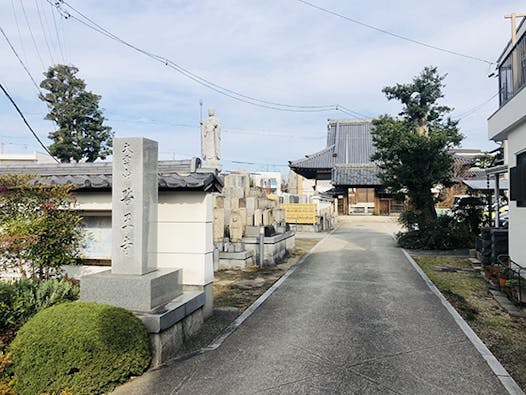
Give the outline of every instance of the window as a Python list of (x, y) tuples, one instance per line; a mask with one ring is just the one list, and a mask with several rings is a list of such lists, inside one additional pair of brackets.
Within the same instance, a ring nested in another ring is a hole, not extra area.
[(513, 74), (511, 62), (511, 57), (508, 57), (505, 62), (501, 65), (499, 69), (500, 101), (501, 105), (503, 104), (513, 97)]
[(526, 207), (526, 152), (516, 155), (516, 167), (510, 169), (510, 199), (516, 201), (518, 207)]
[(526, 84), (526, 34), (520, 38), (515, 46), (499, 66), (499, 87), (500, 105), (502, 106), (523, 88)]

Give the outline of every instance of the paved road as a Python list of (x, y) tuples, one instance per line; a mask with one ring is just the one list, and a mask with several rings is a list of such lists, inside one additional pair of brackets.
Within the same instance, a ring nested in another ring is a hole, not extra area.
[(120, 388), (120, 393), (133, 394), (284, 394), (288, 393), (403, 394), (503, 394), (507, 392), (438, 300), (396, 247), (391, 236), (395, 225), (386, 218), (359, 217), (346, 219), (339, 229), (321, 243), (314, 252), (253, 315), (242, 324), (218, 349), (147, 374), (134, 382)]

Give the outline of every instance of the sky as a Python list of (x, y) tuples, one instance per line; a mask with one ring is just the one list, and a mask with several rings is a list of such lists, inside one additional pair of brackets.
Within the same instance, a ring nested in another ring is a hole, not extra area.
[[(526, 12), (524, 2), (505, 0), (462, 0), (428, 1), (406, 0), (309, 0), (310, 5), (301, 0), (68, 0), (56, 8), (53, 0), (0, 0), (0, 25), (32, 77), (39, 84), (47, 67), (59, 63), (76, 65), (89, 90), (102, 96), (100, 105), (116, 137), (146, 137), (159, 142), (159, 158), (164, 160), (200, 157), (200, 119), (206, 117), (208, 108), (214, 108), (222, 126), (221, 156), (224, 170), (279, 171), (286, 174), (288, 161), (299, 159), (325, 148), (327, 119), (376, 117), (382, 114), (396, 115), (401, 109), (397, 101), (388, 101), (381, 90), (387, 86), (409, 82), (427, 66), (437, 66), (440, 74), (446, 75), (443, 104), (454, 108), (452, 117), (460, 120), (464, 148), (494, 149), (498, 146), (487, 139), (487, 119), (498, 107), (498, 79), (488, 76), (495, 71), (495, 63), (510, 38), (511, 24), (504, 14)], [(0, 36), (0, 81), (16, 102), (37, 134), (46, 145), (52, 143), (46, 138), (56, 125), (43, 119), (47, 112), (46, 105), (38, 99), (38, 91), (4, 37)], [(0, 96), (0, 146), (3, 153), (27, 153), (43, 151), (5, 96)], [(137, 49), (167, 59), (160, 61), (89, 28), (81, 14)], [(177, 70), (177, 66), (205, 80), (205, 87)], [(334, 106), (328, 111), (279, 111), (314, 109), (306, 106)], [(209, 87), (224, 87), (223, 95)], [(338, 111), (334, 105), (343, 106), (348, 112)], [(242, 100), (260, 103), (268, 108), (247, 103)], [(402, 40), (394, 35), (405, 37), (415, 41)]]

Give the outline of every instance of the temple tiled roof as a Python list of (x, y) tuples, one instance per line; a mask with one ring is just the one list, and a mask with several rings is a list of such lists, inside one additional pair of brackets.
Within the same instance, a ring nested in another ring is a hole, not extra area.
[(336, 186), (341, 185), (368, 186), (382, 185), (377, 177), (378, 167), (371, 162), (370, 157), (375, 151), (371, 133), (372, 124), (371, 120), (354, 120), (345, 119), (341, 120), (328, 120), (327, 144), (326, 148), (312, 155), (306, 155), (306, 158), (289, 162), (289, 167), (295, 172), (308, 178), (317, 178), (324, 174), (330, 175), (331, 183)]
[(331, 183), (336, 186), (341, 185), (366, 186), (377, 186), (382, 184), (377, 175), (379, 170), (375, 164), (371, 163), (367, 164), (343, 164), (334, 166), (332, 170), (331, 179)]
[(370, 163), (370, 157), (375, 151), (372, 139), (371, 133), (372, 124), (370, 120), (329, 120), (327, 138), (327, 144), (326, 148), (312, 155), (307, 155), (305, 159), (300, 159), (295, 161), (291, 161), (289, 165), (293, 170), (305, 168), (314, 169), (332, 169), (336, 164), (357, 163)]
[[(0, 174), (29, 174), (34, 176), (33, 182), (45, 184), (72, 184), (77, 190), (111, 189), (112, 183), (112, 162), (102, 162), (101, 163), (57, 164), (8, 165), (0, 166)], [(223, 188), (223, 182), (215, 173), (199, 168), (200, 162), (198, 158), (188, 160), (170, 161), (160, 161), (158, 165), (159, 174), (158, 179), (159, 190), (184, 190), (219, 191)]]

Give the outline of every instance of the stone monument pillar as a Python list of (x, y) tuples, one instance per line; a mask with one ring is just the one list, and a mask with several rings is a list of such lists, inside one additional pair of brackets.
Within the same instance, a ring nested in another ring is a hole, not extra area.
[(219, 170), (223, 169), (220, 163), (220, 152), (221, 132), (221, 128), (219, 120), (215, 114), (215, 109), (208, 109), (208, 118), (201, 124), (201, 152), (204, 163), (203, 164), (203, 168), (215, 169)]
[(157, 245), (157, 224), (158, 182), (157, 178), (158, 158), (157, 142), (145, 139), (114, 139), (113, 152), (114, 151), (112, 193), (112, 235), (115, 239), (112, 246), (112, 274), (129, 274), (142, 275), (157, 270), (157, 254), (155, 253)]
[(81, 277), (81, 299), (109, 304), (139, 312), (150, 312), (174, 299), (182, 294), (181, 269), (165, 268), (157, 268), (157, 216), (158, 194), (158, 175), (157, 142), (142, 138), (131, 138), (121, 139), (115, 138), (113, 142), (112, 209), (112, 265), (111, 270)]

